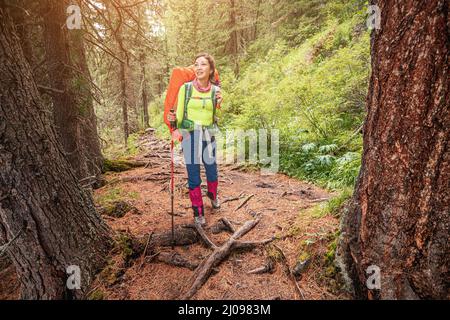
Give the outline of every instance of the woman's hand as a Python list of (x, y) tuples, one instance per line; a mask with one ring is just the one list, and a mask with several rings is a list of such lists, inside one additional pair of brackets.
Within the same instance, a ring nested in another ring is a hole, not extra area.
[(223, 100), (223, 98), (219, 87), (216, 92), (215, 98), (216, 97), (217, 104), (221, 104), (221, 103)]
[(174, 121), (176, 121), (176, 114), (175, 112), (171, 112), (169, 111), (168, 115), (167, 113), (167, 118), (169, 122)]
[(181, 142), (183, 138), (182, 134), (181, 133), (178, 129), (174, 130), (173, 130), (171, 134), (172, 134), (172, 140), (175, 141), (177, 140)]

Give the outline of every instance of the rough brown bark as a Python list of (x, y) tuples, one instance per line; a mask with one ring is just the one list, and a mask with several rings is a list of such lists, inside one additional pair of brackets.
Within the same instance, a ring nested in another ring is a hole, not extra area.
[[(4, 0), (0, 0), (0, 103), (0, 243), (8, 243), (16, 234), (21, 233), (10, 245), (7, 251), (16, 268), (22, 286), (22, 299), (63, 299), (69, 294), (78, 297), (84, 294), (96, 271), (102, 267), (110, 246), (110, 230), (95, 211), (91, 196), (80, 187), (53, 129), (47, 112), (43, 106), (29, 67), (21, 48), (11, 19), (5, 8)], [(78, 265), (81, 271), (81, 290), (68, 291), (66, 285), (66, 268), (71, 265)]]
[[(381, 8), (381, 29), (372, 33), (372, 72), (367, 103), (367, 116), (364, 127), (364, 148), (361, 169), (351, 203), (345, 210), (338, 259), (358, 298), (409, 299), (448, 298), (449, 273), (450, 155), (448, 148), (450, 133), (449, 98), (449, 24), (448, 1), (442, 0), (418, 1), (385, 0), (374, 2)], [(368, 277), (366, 270), (371, 264), (380, 267), (381, 288), (369, 290), (365, 284)]]
[(77, 93), (75, 89), (76, 81), (76, 74), (72, 67), (69, 46), (69, 40), (66, 25), (66, 1), (52, 0), (43, 0), (41, 3), (41, 8), (43, 19), (43, 30), (45, 46), (45, 55), (48, 71), (50, 87), (61, 91), (51, 94), (53, 106), (53, 119), (56, 130), (64, 151), (72, 167), (75, 171), (79, 179), (87, 177), (87, 169), (80, 142), (80, 134), (79, 107), (77, 104)]
[(11, 8), (11, 15), (15, 24), (16, 29), (18, 34), (24, 55), (30, 65), (33, 65), (33, 57), (32, 44), (30, 40), (31, 35), (30, 34), (29, 26), (27, 26), (27, 20), (30, 19), (30, 12), (29, 14), (30, 7), (30, 3), (25, 0), (17, 0), (16, 2), (17, 6)]

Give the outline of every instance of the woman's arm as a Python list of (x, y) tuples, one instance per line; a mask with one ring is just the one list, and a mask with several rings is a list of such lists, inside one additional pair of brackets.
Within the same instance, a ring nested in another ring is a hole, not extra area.
[(180, 88), (178, 93), (177, 104), (176, 116), (177, 120), (177, 127), (180, 128), (183, 118), (184, 109), (185, 99), (185, 85), (183, 84)]

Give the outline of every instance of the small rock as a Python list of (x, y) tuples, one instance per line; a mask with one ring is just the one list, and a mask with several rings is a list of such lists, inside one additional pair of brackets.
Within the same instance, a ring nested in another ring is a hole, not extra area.
[(307, 269), (311, 262), (311, 259), (308, 259), (304, 261), (299, 261), (294, 267), (292, 271), (292, 274), (296, 277), (302, 276), (300, 275)]
[(262, 182), (260, 182), (256, 184), (256, 187), (263, 188), (274, 188), (274, 185), (268, 183)]

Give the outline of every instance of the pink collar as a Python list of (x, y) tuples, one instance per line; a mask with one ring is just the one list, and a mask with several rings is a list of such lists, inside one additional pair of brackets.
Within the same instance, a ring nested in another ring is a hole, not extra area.
[(198, 78), (194, 79), (193, 84), (193, 85), (197, 91), (202, 92), (202, 93), (210, 91), (211, 87), (211, 82), (208, 82), (208, 86), (205, 88), (200, 87), (200, 85), (197, 79)]

